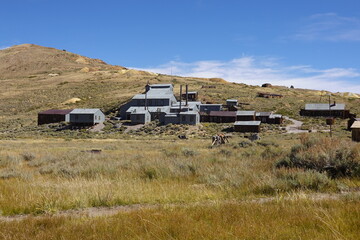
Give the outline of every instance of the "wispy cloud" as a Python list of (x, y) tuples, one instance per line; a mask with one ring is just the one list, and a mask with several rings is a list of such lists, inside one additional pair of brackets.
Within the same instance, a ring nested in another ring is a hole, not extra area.
[(352, 17), (344, 17), (340, 16), (335, 13), (325, 13), (321, 14), (316, 14), (311, 16), (307, 18), (305, 23), (292, 37), (293, 39), (309, 41), (321, 40), (328, 41), (336, 42), (341, 41), (360, 41), (360, 19)]
[(292, 85), (298, 88), (304, 88), (330, 91), (335, 92), (339, 91), (360, 93), (360, 73), (357, 69), (346, 68), (317, 69), (307, 65), (291, 66), (285, 66), (280, 63), (278, 59), (259, 57), (247, 56), (227, 61), (201, 61), (189, 63), (174, 61), (151, 68), (142, 69), (142, 70), (165, 74), (171, 74), (181, 76), (213, 78), (222, 78), (231, 82), (244, 83), (252, 85), (260, 85), (266, 82), (269, 82), (275, 85), (291, 86)]
[(3, 50), (9, 48), (11, 46), (0, 46), (0, 50)]

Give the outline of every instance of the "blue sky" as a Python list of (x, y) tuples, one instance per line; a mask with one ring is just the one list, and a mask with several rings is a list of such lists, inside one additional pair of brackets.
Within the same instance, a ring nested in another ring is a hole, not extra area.
[(20, 0), (2, 0), (0, 4), (0, 48), (5, 48), (15, 44), (30, 43), (62, 49), (90, 57), (99, 58), (111, 64), (169, 74), (202, 77), (221, 77), (229, 81), (242, 82), (256, 85), (266, 82), (280, 85), (339, 91), (360, 92), (360, 0), (255, 0), (249, 1), (221, 0), (167, 0), (89, 1)]

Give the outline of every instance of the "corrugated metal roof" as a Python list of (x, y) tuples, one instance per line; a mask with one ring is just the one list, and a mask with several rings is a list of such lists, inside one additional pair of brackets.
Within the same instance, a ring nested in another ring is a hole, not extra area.
[(236, 121), (234, 124), (234, 125), (239, 126), (256, 126), (260, 125), (261, 121)]
[(49, 109), (51, 110), (42, 111), (44, 112), (40, 112), (37, 114), (48, 115), (64, 115), (68, 114), (72, 111), (74, 110), (72, 109)]
[[(174, 95), (171, 93), (166, 93), (165, 91), (165, 93), (161, 91), (155, 93), (153, 92), (150, 93), (150, 90), (147, 95), (147, 99), (169, 99), (174, 98)], [(145, 99), (145, 94), (138, 94), (136, 95), (131, 99)]]
[(251, 116), (255, 115), (255, 111), (237, 111), (236, 114), (238, 116)]
[[(170, 112), (170, 108), (169, 106), (165, 106), (161, 107), (156, 106), (154, 107), (147, 107), (147, 110), (150, 112), (159, 112), (157, 111), (162, 112)], [(145, 107), (143, 106), (133, 106), (131, 107), (125, 112), (130, 113), (128, 112), (132, 113), (134, 111), (144, 111), (145, 109)]]
[(277, 118), (282, 118), (282, 115), (280, 114), (272, 114), (268, 117), (272, 119)]
[(153, 84), (149, 85), (150, 87), (151, 88), (161, 88), (170, 87), (170, 88), (174, 86), (171, 84)]
[(70, 114), (93, 114), (99, 111), (102, 111), (99, 109), (75, 109), (71, 111)]
[(225, 101), (230, 102), (237, 102), (239, 100), (235, 99), (228, 99)]
[(273, 113), (271, 112), (256, 112), (256, 116), (263, 117), (268, 117)]
[(358, 129), (356, 128), (360, 128), (360, 121), (356, 121), (352, 124), (351, 128), (353, 129), (354, 128)]
[(226, 117), (236, 117), (236, 112), (234, 111), (210, 111), (209, 116), (213, 116)]
[[(195, 91), (188, 91), (188, 94), (197, 94), (197, 92)], [(182, 95), (186, 95), (186, 91), (185, 93), (182, 93)]]
[[(305, 110), (329, 110), (329, 104), (325, 103), (326, 104), (320, 103), (312, 103), (310, 104), (306, 104), (305, 106)], [(335, 104), (337, 105), (331, 107), (330, 109), (333, 110), (345, 110), (345, 104), (339, 103)]]
[(222, 106), (222, 104), (202, 104), (199, 106)]

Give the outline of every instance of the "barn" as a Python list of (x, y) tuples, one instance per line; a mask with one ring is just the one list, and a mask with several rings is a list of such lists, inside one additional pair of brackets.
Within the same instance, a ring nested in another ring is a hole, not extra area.
[(74, 109), (66, 109), (62, 110), (56, 109), (52, 109), (48, 110), (38, 113), (38, 125), (53, 123), (62, 122), (69, 122), (69, 113)]
[(69, 113), (70, 117), (69, 116), (70, 122), (71, 124), (78, 125), (93, 125), (104, 122), (105, 120), (105, 116), (103, 112), (99, 109), (75, 109)]
[(256, 132), (256, 133), (260, 132), (260, 121), (236, 121), (234, 124), (234, 131), (237, 132), (244, 132), (242, 133), (249, 132)]

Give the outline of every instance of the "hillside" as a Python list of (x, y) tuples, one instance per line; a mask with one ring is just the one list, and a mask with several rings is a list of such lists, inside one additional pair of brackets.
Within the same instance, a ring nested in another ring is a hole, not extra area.
[[(198, 91), (200, 100), (204, 102), (224, 103), (227, 98), (234, 98), (244, 103), (243, 108), (260, 111), (275, 111), (289, 116), (298, 117), (298, 110), (308, 102), (328, 102), (327, 92), (299, 89), (291, 89), (286, 87), (276, 86), (269, 88), (227, 82), (221, 79), (213, 79), (171, 76), (129, 69), (119, 66), (113, 66), (97, 59), (93, 59), (65, 51), (29, 44), (24, 44), (5, 49), (0, 51), (0, 79), (1, 83), (0, 102), (0, 123), (2, 131), (13, 129), (20, 129), (26, 126), (36, 126), (37, 112), (51, 108), (62, 108), (93, 107), (100, 108), (107, 112), (113, 110), (137, 93), (142, 92), (146, 83), (173, 83), (175, 87), (175, 92), (179, 92), (179, 84), (189, 84), (189, 91)], [(359, 99), (347, 94), (333, 94), (332, 100), (345, 103), (356, 113), (360, 112)], [(257, 92), (264, 92), (282, 94), (285, 98), (277, 99), (257, 98)], [(216, 88), (205, 88), (208, 84)]]

